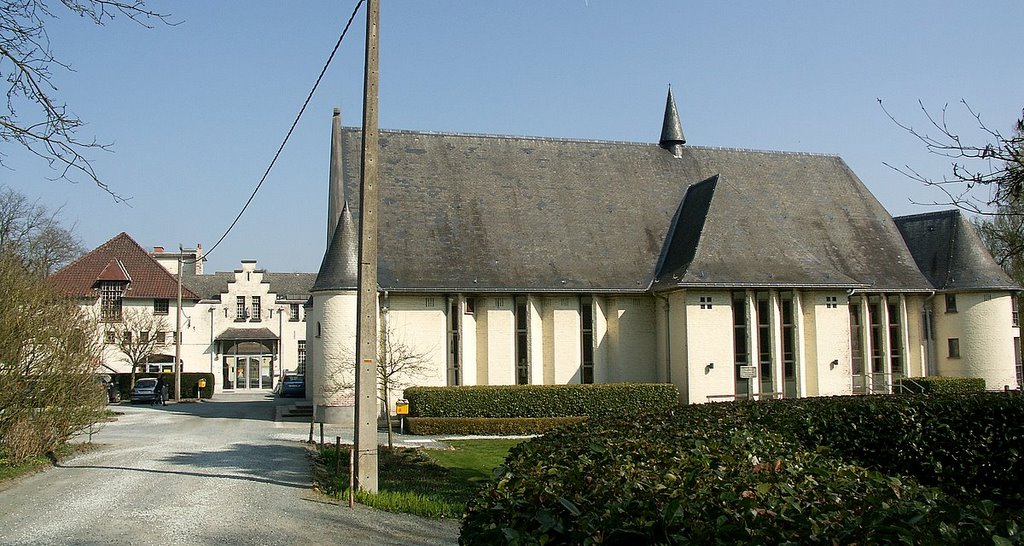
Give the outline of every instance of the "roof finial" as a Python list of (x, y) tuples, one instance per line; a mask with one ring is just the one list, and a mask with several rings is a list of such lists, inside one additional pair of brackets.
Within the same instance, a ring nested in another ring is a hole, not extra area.
[(679, 116), (670, 84), (668, 91), (662, 131), (659, 145), (667, 150), (671, 151), (676, 157), (681, 157), (682, 153), (682, 147), (686, 141), (683, 133)]

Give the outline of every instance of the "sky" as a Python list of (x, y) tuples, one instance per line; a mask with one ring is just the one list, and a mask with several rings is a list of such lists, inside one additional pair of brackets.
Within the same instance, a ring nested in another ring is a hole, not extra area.
[[(945, 197), (884, 165), (906, 165), (938, 179), (950, 172), (950, 159), (929, 155), (919, 141), (896, 126), (879, 106), (878, 98), (897, 119), (922, 130), (928, 127), (918, 102), (937, 115), (948, 104), (947, 121), (970, 142), (986, 138), (959, 101), (966, 100), (988, 126), (1008, 134), (1024, 108), (1024, 42), (1019, 37), (1024, 1), (719, 2), (572, 0), (468, 1), (380, 0), (380, 128), (655, 143), (659, 138), (667, 89), (671, 84), (689, 145), (835, 154), (841, 156), (892, 215), (916, 214), (949, 206), (926, 206)], [(202, 244), (207, 251), (223, 235), (263, 175), (356, 5), (356, 0), (274, 2), (261, 0), (147, 1), (148, 8), (168, 13), (173, 24), (145, 28), (121, 17), (100, 27), (54, 7), (60, 18), (46, 23), (55, 56), (74, 70), (53, 69), (58, 96), (87, 124), (78, 136), (111, 144), (111, 151), (87, 154), (103, 181), (131, 201), (119, 204), (89, 181), (57, 181), (46, 163), (4, 142), (0, 182), (61, 213), (89, 249), (124, 231), (145, 247)], [(276, 165), (240, 221), (208, 258), (205, 271), (231, 271), (245, 258), (272, 272), (317, 272), (326, 246), (326, 205), (332, 109), (340, 106), (344, 125), (357, 126), (361, 121), (365, 10), (361, 11)]]

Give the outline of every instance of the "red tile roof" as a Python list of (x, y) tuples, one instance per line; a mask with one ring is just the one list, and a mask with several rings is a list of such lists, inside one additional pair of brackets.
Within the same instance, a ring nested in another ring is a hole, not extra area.
[[(78, 297), (98, 297), (98, 280), (120, 280), (129, 282), (124, 298), (142, 298), (175, 299), (177, 295), (177, 278), (150, 256), (148, 252), (128, 235), (123, 232), (50, 276), (50, 280), (63, 292)], [(201, 299), (193, 292), (183, 285), (182, 292), (183, 299), (192, 300)]]

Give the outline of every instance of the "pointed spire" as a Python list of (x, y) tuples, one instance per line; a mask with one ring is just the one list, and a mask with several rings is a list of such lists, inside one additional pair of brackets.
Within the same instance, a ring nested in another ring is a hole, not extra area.
[(334, 108), (333, 112), (329, 180), (328, 212), (327, 225), (327, 243), (329, 247), (335, 233), (341, 211), (346, 200), (342, 175), (342, 160), (341, 127), (340, 108)]
[(686, 141), (683, 133), (679, 116), (672, 91), (671, 86), (669, 86), (664, 117), (662, 131), (659, 145), (667, 150), (671, 151), (676, 157), (680, 157), (682, 153), (682, 147)]
[(358, 268), (358, 246), (359, 230), (346, 201), (342, 207), (336, 229), (323, 260), (311, 291), (332, 290), (353, 290), (357, 288)]

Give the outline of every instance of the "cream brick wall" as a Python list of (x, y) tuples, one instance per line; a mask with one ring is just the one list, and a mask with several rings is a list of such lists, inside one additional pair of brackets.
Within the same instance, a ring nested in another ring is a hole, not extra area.
[[(802, 294), (802, 302), (804, 319), (805, 367), (807, 391), (807, 396), (826, 396), (852, 394), (852, 357), (850, 341), (850, 315), (846, 291), (807, 291)], [(837, 308), (828, 308), (826, 297), (836, 297)]]
[(670, 347), (670, 361), (671, 381), (678, 389), (682, 403), (698, 402), (690, 394), (689, 388), (688, 349), (688, 339), (691, 333), (688, 329), (687, 315), (688, 311), (687, 304), (687, 291), (679, 291), (668, 294), (669, 316), (669, 330), (671, 334)]
[(484, 311), (486, 318), (486, 324), (478, 339), (482, 338), (487, 341), (483, 344), (484, 353), (481, 360), (486, 363), (485, 376), (487, 385), (510, 385), (515, 384), (515, 335), (514, 298), (510, 296), (488, 297)]
[[(727, 292), (688, 290), (679, 303), (685, 305), (687, 346), (686, 351), (686, 373), (688, 373), (688, 399), (690, 403), (701, 403), (709, 401), (708, 396), (734, 395), (736, 391), (735, 386), (735, 357), (733, 343), (733, 321), (731, 303), (731, 294)], [(700, 297), (711, 298), (711, 308), (700, 309)]]
[(609, 358), (610, 362), (608, 382), (657, 382), (657, 347), (654, 298), (649, 296), (617, 296), (608, 298), (609, 303), (608, 316), (608, 336), (610, 343)]
[(389, 308), (387, 315), (388, 328), (398, 344), (405, 347), (424, 360), (425, 365), (419, 373), (397, 378), (398, 383), (403, 385), (442, 386), (447, 385), (447, 315), (445, 311), (445, 300), (444, 296), (424, 295), (392, 295), (388, 298)]
[[(1016, 386), (1014, 363), (1013, 339), (1015, 334), (1012, 324), (1012, 297), (1007, 293), (956, 293), (958, 313), (944, 313), (944, 298), (941, 294), (935, 298), (935, 315), (937, 366), (940, 375), (984, 378), (988, 389), (1002, 389), (1005, 385)], [(959, 338), (961, 358), (948, 358), (948, 338)]]
[(353, 291), (329, 291), (314, 293), (313, 298), (313, 317), (319, 317), (320, 339), (316, 356), (316, 364), (319, 372), (314, 375), (311, 389), (314, 403), (318, 406), (349, 406), (353, 404), (354, 386), (354, 366), (356, 351), (356, 338), (355, 321), (357, 305), (357, 293)]
[(581, 382), (582, 339), (581, 334), (580, 300), (577, 295), (558, 296), (538, 298), (543, 309), (542, 318), (544, 345), (543, 357), (545, 364), (544, 384), (577, 384)]

